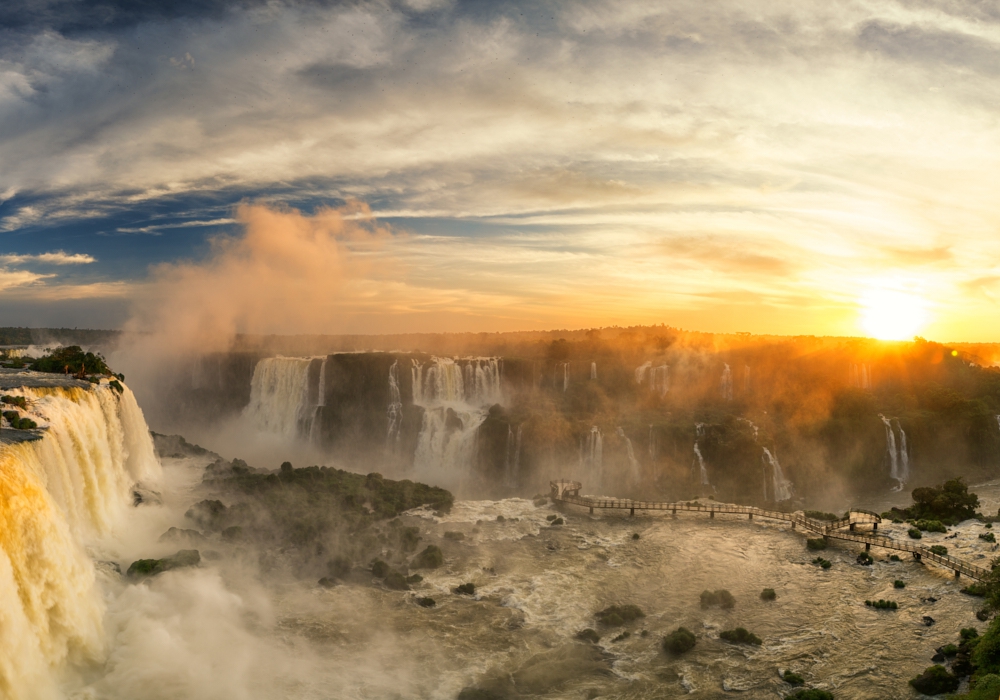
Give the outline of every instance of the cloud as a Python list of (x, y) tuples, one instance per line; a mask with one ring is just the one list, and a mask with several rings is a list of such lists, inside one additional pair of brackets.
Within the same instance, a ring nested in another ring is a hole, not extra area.
[(72, 254), (60, 251), (31, 255), (19, 254), (12, 254), (0, 255), (0, 264), (13, 264), (40, 263), (52, 265), (71, 265), (88, 264), (96, 262), (96, 258), (88, 254), (82, 253), (76, 253)]
[(219, 218), (208, 220), (198, 220), (164, 224), (157, 224), (140, 227), (118, 227), (114, 231), (121, 234), (138, 234), (161, 235), (162, 231), (169, 229), (207, 227), (226, 225), (237, 223), (237, 220), (232, 218)]
[(53, 275), (42, 275), (26, 271), (12, 271), (0, 268), (0, 293), (5, 293), (12, 289), (34, 285), (52, 276)]
[(747, 249), (753, 245), (750, 241), (737, 239), (723, 240), (713, 237), (704, 238), (687, 236), (667, 239), (662, 242), (661, 247), (662, 252), (674, 261), (687, 260), (712, 270), (740, 275), (765, 275), (770, 276), (791, 274), (799, 267), (787, 259)]

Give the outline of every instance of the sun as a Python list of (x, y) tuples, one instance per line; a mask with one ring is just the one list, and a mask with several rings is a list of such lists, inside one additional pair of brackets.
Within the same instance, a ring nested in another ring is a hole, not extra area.
[(861, 297), (861, 325), (868, 336), (883, 340), (901, 340), (913, 338), (927, 322), (927, 302), (919, 297), (900, 291), (884, 289), (873, 289)]

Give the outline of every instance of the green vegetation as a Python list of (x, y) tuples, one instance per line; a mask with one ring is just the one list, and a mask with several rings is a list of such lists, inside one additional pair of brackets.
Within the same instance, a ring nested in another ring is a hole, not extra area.
[(723, 589), (719, 589), (713, 592), (706, 590), (701, 593), (700, 598), (700, 603), (702, 608), (707, 608), (717, 605), (724, 609), (732, 609), (735, 605), (735, 597), (727, 590)]
[(371, 563), (371, 572), (376, 578), (383, 579), (390, 573), (390, 567), (386, 562), (376, 559)]
[(942, 545), (932, 545), (929, 549), (932, 553), (943, 556), (947, 554), (948, 551), (946, 547)]
[(991, 532), (986, 533), (978, 534), (978, 538), (990, 543), (995, 543), (996, 539), (995, 534)]
[(915, 526), (920, 530), (926, 532), (931, 532), (946, 533), (947, 529), (945, 525), (938, 520), (928, 520), (923, 519), (915, 521)]
[(38, 428), (36, 422), (28, 418), (22, 418), (18, 411), (3, 411), (2, 416), (6, 418), (11, 427), (15, 429), (26, 430)]
[(599, 642), (600, 636), (597, 631), (591, 628), (587, 628), (582, 630), (575, 635), (577, 639), (595, 644)]
[(958, 654), (959, 649), (957, 645), (953, 644), (947, 644), (940, 648), (940, 653), (946, 657), (953, 657)]
[(609, 626), (619, 626), (646, 616), (638, 606), (631, 604), (624, 605), (613, 605), (596, 613), (595, 616), (601, 624)]
[(156, 575), (173, 569), (198, 565), (201, 559), (198, 550), (180, 550), (173, 555), (162, 559), (142, 559), (134, 561), (128, 568), (126, 575), (131, 578), (143, 578)]
[(898, 610), (898, 604), (894, 601), (890, 601), (882, 599), (876, 601), (868, 600), (864, 601), (866, 606), (882, 610)]
[(922, 534), (920, 530), (914, 527), (908, 530), (908, 534), (910, 538), (917, 539), (922, 539)]
[(934, 665), (926, 669), (923, 673), (909, 681), (910, 685), (919, 692), (925, 695), (936, 695), (953, 692), (959, 687), (959, 678), (949, 672), (942, 665)]
[(632, 635), (629, 631), (625, 630), (613, 638), (611, 642), (618, 642), (628, 638)]
[(464, 533), (455, 531), (445, 531), (443, 535), (444, 538), (449, 540), (456, 541), (461, 541), (465, 539)]
[(889, 561), (896, 562), (900, 562), (902, 561), (900, 557), (896, 554), (892, 554), (889, 558)]
[(639, 533), (633, 533), (632, 538), (634, 540), (639, 540), (640, 538), (640, 537)]
[(818, 565), (825, 570), (831, 568), (832, 564), (830, 561), (820, 557), (816, 557), (812, 562), (814, 565)]
[(857, 563), (865, 566), (869, 566), (873, 564), (874, 560), (872, 556), (868, 552), (860, 552), (856, 558)]
[(827, 549), (828, 543), (825, 538), (811, 538), (806, 540), (807, 548), (814, 551), (823, 550)]
[(987, 594), (987, 589), (985, 585), (980, 583), (972, 583), (961, 589), (961, 592), (972, 596), (983, 597)]
[(813, 689), (800, 689), (794, 693), (785, 697), (785, 700), (834, 700), (833, 694), (825, 690)]
[(967, 640), (975, 639), (979, 637), (978, 630), (970, 627), (961, 629), (960, 636), (963, 641), (969, 641)]
[(407, 578), (398, 572), (390, 572), (384, 579), (384, 585), (391, 590), (405, 591), (410, 589)]
[(906, 585), (904, 581), (898, 579), (893, 581), (894, 588), (899, 589), (905, 588)]
[(980, 504), (977, 494), (967, 492), (969, 487), (960, 479), (952, 479), (936, 487), (921, 487), (913, 490), (912, 495), (914, 505), (902, 511), (908, 519), (920, 521), (939, 521), (944, 524), (956, 524), (964, 520), (977, 517), (976, 511)]
[(50, 354), (34, 360), (29, 366), (31, 370), (48, 373), (67, 374), (72, 374), (76, 376), (97, 375), (113, 375), (102, 356), (89, 352), (84, 352), (81, 347), (73, 345), (56, 349)]
[(1000, 694), (1000, 675), (994, 674), (985, 674), (977, 679), (974, 685), (967, 694), (951, 696), (952, 700), (995, 700)]
[(782, 677), (783, 680), (791, 685), (796, 686), (803, 685), (805, 682), (804, 678), (800, 675), (790, 671), (786, 671)]
[(776, 591), (772, 588), (764, 588), (760, 594), (760, 598), (765, 601), (772, 601), (776, 600)]
[(440, 567), (443, 563), (443, 554), (440, 548), (434, 545), (429, 545), (411, 561), (411, 567), (419, 569), (432, 569)]
[(558, 517), (552, 521), (551, 524), (553, 526), (559, 526), (564, 524), (564, 519), (560, 517)]
[(731, 643), (737, 643), (753, 645), (762, 645), (762, 640), (754, 634), (742, 627), (738, 627), (732, 630), (725, 630), (720, 633), (720, 638)]
[(14, 406), (23, 410), (27, 410), (27, 401), (25, 397), (7, 395), (3, 395), (0, 400), (4, 404)]
[(694, 634), (685, 627), (680, 627), (663, 638), (662, 644), (664, 651), (672, 654), (679, 655), (691, 650), (696, 645), (696, 638)]

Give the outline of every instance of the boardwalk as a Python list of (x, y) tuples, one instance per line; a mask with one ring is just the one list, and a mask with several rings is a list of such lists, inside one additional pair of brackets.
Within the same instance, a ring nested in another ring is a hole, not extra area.
[[(748, 516), (751, 520), (756, 517), (790, 522), (792, 527), (827, 538), (863, 543), (868, 551), (872, 546), (895, 551), (909, 552), (917, 561), (929, 561), (954, 571), (956, 578), (963, 575), (978, 581), (985, 581), (991, 573), (989, 569), (974, 565), (952, 556), (936, 554), (926, 547), (897, 540), (877, 534), (882, 518), (876, 513), (852, 508), (845, 518), (835, 521), (822, 521), (808, 518), (800, 511), (792, 513), (760, 509), (755, 507), (721, 503), (675, 502), (671, 503), (639, 501), (624, 499), (599, 499), (578, 495), (583, 484), (573, 481), (558, 480), (550, 482), (552, 499), (557, 502), (589, 508), (590, 514), (596, 509), (628, 510), (633, 516), (638, 511), (668, 511), (675, 515), (679, 511), (708, 513), (710, 518), (715, 518), (716, 513)], [(858, 530), (858, 526), (871, 528), (867, 531)]]

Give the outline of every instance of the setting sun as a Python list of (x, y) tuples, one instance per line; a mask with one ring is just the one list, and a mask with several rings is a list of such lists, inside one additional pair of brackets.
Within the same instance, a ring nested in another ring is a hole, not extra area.
[(927, 318), (926, 303), (923, 299), (903, 292), (883, 289), (877, 289), (869, 292), (862, 297), (861, 325), (867, 335), (882, 340), (898, 340), (909, 339), (916, 335), (926, 322)]

